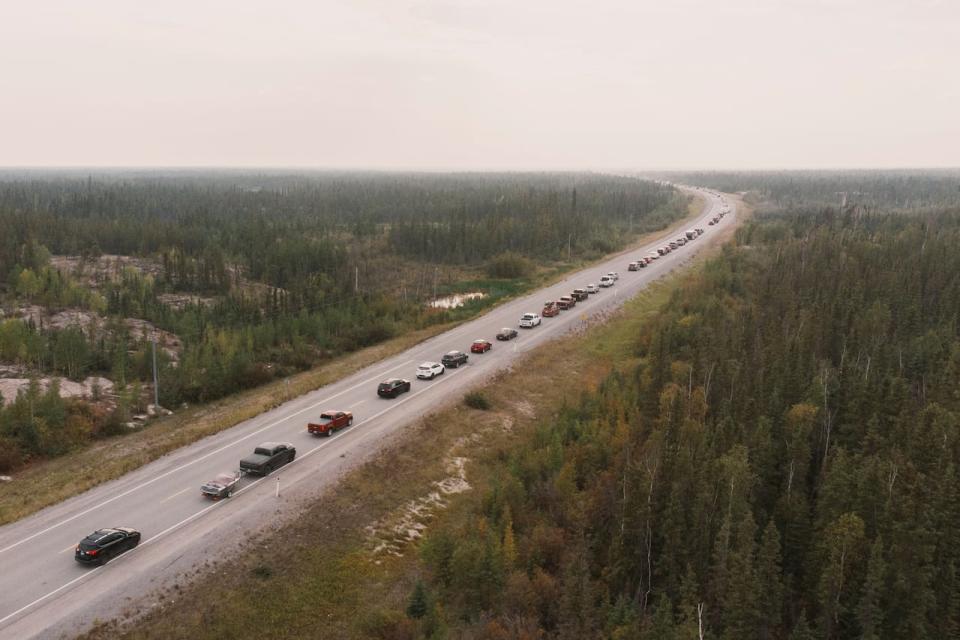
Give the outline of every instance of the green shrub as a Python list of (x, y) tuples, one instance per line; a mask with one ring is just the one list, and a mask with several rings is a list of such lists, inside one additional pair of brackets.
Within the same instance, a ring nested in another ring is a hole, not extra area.
[(493, 278), (513, 279), (522, 277), (532, 272), (533, 268), (533, 263), (528, 259), (516, 253), (510, 252), (506, 252), (493, 257), (488, 263), (486, 269), (489, 276)]
[(467, 394), (464, 399), (465, 405), (471, 408), (479, 410), (489, 410), (491, 407), (491, 403), (485, 394), (480, 391), (472, 391)]

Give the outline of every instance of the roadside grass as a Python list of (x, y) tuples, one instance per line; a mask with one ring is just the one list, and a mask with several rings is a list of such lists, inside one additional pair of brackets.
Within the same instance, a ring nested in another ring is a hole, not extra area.
[[(17, 471), (12, 482), (0, 484), (0, 526), (15, 521), (123, 475), (186, 445), (219, 432), (276, 407), (288, 400), (339, 380), (366, 366), (407, 349), (462, 322), (473, 318), (499, 303), (560, 280), (573, 270), (589, 266), (590, 261), (557, 262), (542, 268), (528, 279), (507, 281), (480, 278), (462, 282), (446, 292), (463, 292), (486, 286), (492, 292), (487, 298), (468, 302), (464, 307), (451, 311), (441, 322), (335, 359), (304, 372), (203, 405), (196, 405), (155, 421), (137, 431), (103, 440), (83, 449), (52, 459), (35, 463)], [(687, 215), (665, 229), (639, 235), (621, 254), (650, 242), (652, 238), (685, 226), (689, 217), (699, 215), (703, 205), (701, 196), (690, 198)]]
[[(391, 524), (402, 520), (410, 504), (436, 490), (437, 484), (448, 475), (451, 455), (467, 458), (466, 478), (473, 490), (446, 497), (444, 505), (421, 517), (425, 527), (442, 519), (465, 525), (483, 493), (503, 471), (511, 450), (533, 436), (538, 423), (551, 418), (582, 393), (594, 390), (612, 368), (623, 366), (636, 357), (632, 346), (637, 330), (668, 302), (674, 290), (699, 273), (707, 257), (719, 250), (719, 244), (702, 253), (690, 268), (671, 274), (626, 303), (609, 321), (582, 334), (561, 337), (524, 355), (512, 368), (498, 373), (475, 389), (489, 400), (490, 410), (477, 410), (459, 402), (427, 415), (372, 461), (347, 474), (337, 486), (308, 505), (296, 518), (271, 534), (265, 534), (245, 543), (249, 553), (242, 553), (203, 572), (183, 588), (160, 594), (160, 607), (125, 612), (126, 620), (101, 624), (82, 637), (87, 640), (171, 638), (260, 638), (267, 628), (272, 638), (317, 638), (350, 640), (362, 638), (412, 638), (413, 624), (402, 615), (420, 570), (415, 536), (402, 540), (389, 552), (380, 552), (375, 531), (390, 531)], [(268, 557), (258, 551), (272, 549)]]
[(136, 431), (100, 441), (90, 447), (30, 466), (18, 472), (14, 481), (0, 485), (0, 525), (11, 522), (120, 476), (179, 448), (261, 414), (303, 394), (341, 379), (370, 364), (401, 352), (452, 327), (448, 322), (410, 333), (341, 357), (310, 370), (207, 404), (188, 407)]

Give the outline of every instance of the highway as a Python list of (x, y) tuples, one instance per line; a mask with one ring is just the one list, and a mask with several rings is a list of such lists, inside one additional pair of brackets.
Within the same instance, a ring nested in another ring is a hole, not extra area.
[[(332, 485), (346, 471), (371, 458), (414, 421), (438, 407), (460, 398), (470, 388), (512, 364), (523, 352), (582, 325), (591, 315), (610, 311), (702, 250), (719, 231), (735, 223), (734, 203), (719, 194), (699, 190), (708, 203), (700, 217), (686, 227), (703, 227), (705, 234), (638, 271), (628, 273), (627, 264), (683, 233), (671, 233), (644, 247), (619, 254), (547, 288), (503, 304), (477, 318), (330, 385), (291, 400), (273, 410), (183, 448), (126, 475), (0, 529), (0, 639), (73, 636), (97, 619), (104, 620), (117, 615), (126, 607), (200, 569), (206, 559), (228, 557), (242, 540), (295, 514), (298, 507)], [(516, 327), (521, 314), (530, 311), (540, 313), (544, 300), (554, 299), (588, 283), (597, 283), (609, 270), (620, 273), (616, 285), (591, 296), (588, 300), (532, 329), (518, 329), (520, 336), (512, 342), (496, 342), (487, 354), (470, 354), (469, 363), (429, 382), (415, 379), (416, 366), (423, 361), (439, 361), (442, 354), (453, 349), (467, 351), (475, 338), (493, 339), (500, 327)], [(290, 441), (297, 447), (297, 460), (264, 479), (243, 478), (240, 491), (230, 499), (213, 502), (200, 496), (200, 485), (218, 473), (237, 469), (239, 460), (264, 441)], [(73, 561), (74, 548), (80, 539), (98, 528), (127, 525), (143, 532), (141, 546), (101, 567), (84, 567)], [(306, 423), (325, 409), (353, 410), (354, 425), (329, 438), (319, 438), (306, 433)], [(375, 391), (380, 380), (396, 376), (412, 380), (412, 391), (392, 400), (379, 398)], [(713, 227), (706, 224), (725, 207), (731, 212)]]

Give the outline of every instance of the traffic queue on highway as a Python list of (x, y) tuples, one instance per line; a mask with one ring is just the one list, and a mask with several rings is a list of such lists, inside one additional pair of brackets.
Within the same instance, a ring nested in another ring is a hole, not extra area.
[[(242, 459), (238, 471), (217, 474), (213, 479), (203, 484), (200, 493), (203, 498), (217, 500), (231, 497), (239, 488), (244, 477), (248, 475), (266, 476), (295, 459), (296, 449), (291, 442), (265, 442), (256, 447), (253, 454)], [(83, 539), (75, 548), (75, 560), (80, 563), (100, 565), (138, 545), (142, 534), (131, 527), (114, 527), (95, 531)], [(517, 326), (522, 329), (533, 329), (540, 326), (543, 318), (557, 317), (562, 311), (569, 310), (604, 289), (614, 286), (619, 277), (618, 272), (608, 272), (600, 277), (599, 284), (590, 283), (554, 300), (546, 301), (540, 314), (526, 311), (520, 318)], [(317, 421), (308, 423), (307, 430), (310, 434), (329, 437), (339, 430), (351, 426), (354, 421), (352, 412), (340, 410), (326, 410), (321, 413)], [(701, 228), (693, 228), (674, 239), (666, 242), (655, 251), (628, 263), (627, 271), (637, 271), (698, 238), (705, 231)], [(417, 367), (415, 378), (419, 380), (432, 380), (450, 368), (457, 368), (468, 363), (469, 354), (456, 350), (444, 354), (438, 362), (424, 362)], [(377, 395), (382, 398), (394, 398), (412, 389), (412, 381), (402, 378), (390, 378), (378, 384)], [(493, 343), (485, 338), (478, 338), (470, 345), (470, 354), (484, 354), (493, 349)], [(496, 341), (511, 341), (520, 335), (516, 329), (505, 327), (496, 334)], [(712, 226), (730, 212), (724, 200), (722, 210), (707, 223)]]

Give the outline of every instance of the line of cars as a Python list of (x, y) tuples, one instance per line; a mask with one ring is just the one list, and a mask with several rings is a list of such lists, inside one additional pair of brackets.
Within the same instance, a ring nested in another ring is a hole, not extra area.
[[(202, 497), (217, 500), (231, 497), (239, 487), (243, 477), (247, 475), (265, 476), (294, 460), (296, 455), (296, 450), (293, 444), (288, 442), (265, 442), (257, 446), (252, 454), (243, 458), (239, 464), (239, 471), (218, 474), (212, 479), (202, 484), (200, 491)], [(98, 530), (85, 537), (76, 547), (74, 557), (77, 562), (86, 565), (101, 565), (138, 546), (142, 536), (140, 532), (130, 527), (114, 527)], [(336, 430), (327, 418), (345, 419), (341, 426), (352, 424), (352, 415), (348, 412), (323, 412), (320, 421), (323, 429), (330, 431)], [(312, 432), (315, 425), (310, 424), (307, 428)]]
[[(240, 461), (239, 471), (219, 474), (201, 486), (201, 495), (207, 499), (218, 500), (231, 497), (238, 489), (245, 474), (265, 476), (296, 459), (296, 448), (290, 442), (265, 442), (255, 447), (254, 452)], [(129, 527), (115, 527), (95, 531), (83, 539), (75, 548), (75, 558), (78, 563), (100, 565), (137, 546), (141, 539), (141, 532)], [(526, 312), (520, 318), (519, 327), (531, 329), (541, 325), (542, 317), (556, 317), (561, 311), (571, 309), (602, 289), (612, 287), (620, 277), (617, 272), (609, 272), (600, 278), (599, 285), (590, 282), (584, 288), (575, 288), (571, 293), (545, 303), (541, 314)], [(351, 426), (355, 420), (351, 411), (328, 410), (321, 413), (318, 421), (306, 424), (309, 434), (330, 437), (338, 430)], [(456, 368), (467, 363), (470, 356), (462, 351), (454, 350), (443, 355), (440, 362), (424, 362), (416, 368), (417, 379), (431, 380), (443, 374), (447, 368)], [(628, 264), (628, 271), (635, 271), (704, 234), (703, 228), (694, 228), (643, 257)], [(379, 383), (377, 391), (379, 397), (393, 398), (412, 389), (411, 381), (401, 378), (391, 378)], [(474, 341), (470, 348), (471, 353), (482, 354), (492, 350), (493, 343), (481, 338)], [(516, 329), (505, 327), (496, 334), (497, 341), (509, 341), (519, 336)], [(715, 224), (730, 211), (725, 202), (721, 212), (710, 220), (709, 225)]]

